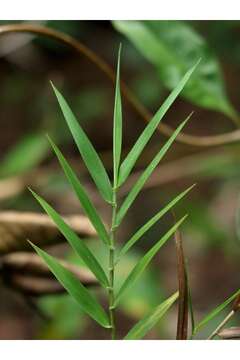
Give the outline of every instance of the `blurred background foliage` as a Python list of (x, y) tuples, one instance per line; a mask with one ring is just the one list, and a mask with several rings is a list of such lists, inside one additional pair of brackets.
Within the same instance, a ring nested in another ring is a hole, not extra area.
[[(53, 40), (28, 34), (12, 34), (0, 38), (0, 97), (1, 101), (0, 124), (0, 210), (41, 211), (27, 189), (27, 185), (33, 186), (64, 214), (82, 212), (60, 170), (45, 138), (46, 132), (60, 144), (64, 152), (74, 164), (82, 180), (88, 185), (94, 199), (107, 221), (109, 214), (97, 197), (92, 185), (87, 177), (63, 120), (49, 84), (51, 79), (65, 95), (111, 172), (112, 123), (114, 88), (103, 73), (85, 58)], [(154, 112), (188, 68), (201, 58), (201, 62), (191, 81), (165, 117), (164, 122), (174, 127), (193, 110), (193, 114), (186, 131), (197, 136), (218, 134), (230, 131), (239, 126), (240, 121), (240, 40), (240, 21), (43, 21), (37, 23), (74, 36), (115, 67), (119, 42), (123, 44), (121, 76), (145, 106)], [(190, 214), (183, 230), (184, 247), (188, 260), (189, 276), (196, 319), (200, 320), (204, 314), (220, 303), (239, 287), (239, 264), (240, 248), (239, 205), (240, 147), (239, 143), (211, 148), (203, 148), (175, 143), (155, 174), (154, 179), (136, 201), (120, 235), (120, 241), (124, 242), (146, 219), (186, 187), (197, 181), (197, 186), (188, 197), (180, 202), (176, 209), (177, 215)], [(79, 311), (78, 306), (66, 295), (47, 296), (40, 299), (37, 304), (48, 318), (43, 320), (27, 306), (20, 295), (2, 287), (0, 302), (0, 338), (39, 338), (43, 339), (106, 338), (105, 332), (99, 329)], [(163, 249), (143, 276), (122, 301), (119, 313), (119, 331), (123, 336), (132, 324), (177, 287), (176, 255), (173, 241)], [(154, 243), (173, 221), (169, 214), (125, 257), (118, 270), (122, 280), (144, 250)], [(144, 121), (124, 100), (124, 149), (128, 149), (144, 126)], [(174, 338), (176, 325), (176, 308), (149, 334), (149, 338)], [(149, 161), (166, 138), (158, 132), (137, 166), (137, 172)], [(105, 255), (98, 240), (89, 240), (89, 244), (104, 262)], [(80, 262), (62, 245), (55, 250), (76, 263)], [(220, 319), (215, 319), (201, 332), (203, 337), (211, 331)], [(0, 25), (15, 23), (11, 21), (1, 21)]]

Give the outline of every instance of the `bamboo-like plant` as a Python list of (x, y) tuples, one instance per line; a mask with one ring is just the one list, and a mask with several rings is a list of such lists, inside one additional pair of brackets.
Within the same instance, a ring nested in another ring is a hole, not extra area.
[[(105, 247), (109, 257), (108, 271), (106, 272), (93, 253), (56, 211), (42, 198), (31, 190), (33, 194), (43, 208), (55, 223), (70, 245), (96, 277), (102, 288), (106, 291), (108, 298), (108, 314), (92, 293), (68, 270), (54, 258), (38, 247), (31, 243), (34, 248), (69, 294), (78, 302), (81, 309), (103, 327), (109, 329), (112, 339), (116, 339), (115, 310), (126, 291), (133, 285), (160, 249), (175, 232), (185, 219), (186, 215), (173, 225), (140, 260), (126, 278), (118, 292), (115, 291), (115, 269), (121, 259), (139, 239), (187, 194), (193, 186), (188, 188), (178, 195), (168, 204), (143, 225), (124, 245), (116, 257), (117, 231), (132, 204), (148, 179), (166, 153), (177, 136), (187, 122), (191, 114), (182, 122), (142, 173), (122, 203), (118, 202), (118, 191), (127, 179), (140, 155), (154, 133), (163, 117), (184, 87), (198, 64), (195, 65), (185, 74), (176, 87), (170, 94), (145, 128), (125, 159), (121, 163), (122, 135), (122, 110), (120, 88), (120, 60), (121, 46), (118, 55), (113, 126), (113, 182), (112, 184), (102, 162), (90, 141), (71, 110), (65, 99), (52, 83), (52, 86), (65, 119), (83, 160), (102, 197), (112, 207), (112, 219), (108, 230), (106, 227), (84, 188), (71, 167), (55, 143), (49, 138), (50, 143), (70, 184), (74, 191), (83, 209), (90, 220)], [(176, 292), (155, 308), (134, 326), (125, 337), (125, 339), (140, 339), (151, 329), (168, 310), (178, 297), (178, 292)]]

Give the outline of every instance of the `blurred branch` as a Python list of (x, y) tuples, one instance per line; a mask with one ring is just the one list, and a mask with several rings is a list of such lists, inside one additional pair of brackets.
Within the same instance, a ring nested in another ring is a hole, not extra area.
[[(28, 251), (32, 249), (26, 239), (30, 238), (33, 243), (39, 246), (54, 245), (65, 241), (65, 237), (61, 234), (56, 226), (47, 215), (38, 213), (5, 211), (7, 212), (0, 212), (0, 256), (11, 252), (27, 250)], [(64, 216), (65, 220), (81, 238), (96, 237), (96, 233), (89, 220), (84, 216), (78, 215)]]
[(217, 335), (222, 339), (227, 340), (240, 339), (240, 327), (229, 327), (231, 328), (224, 329), (219, 331)]
[[(206, 151), (183, 156), (179, 159), (169, 161), (161, 164), (144, 186), (144, 190), (162, 185), (168, 183), (177, 181), (185, 178), (192, 177), (194, 182), (195, 174), (199, 181), (199, 176), (203, 176), (206, 174), (214, 176), (222, 176), (217, 174), (222, 168), (223, 173), (227, 166), (233, 166), (238, 168), (240, 152), (239, 148), (235, 146), (222, 149), (210, 149)], [(20, 193), (26, 189), (30, 184), (36, 187), (44, 187), (52, 173), (56, 174), (57, 168), (55, 165), (47, 165), (34, 170), (20, 176), (4, 179), (0, 179), (0, 201), (7, 199)], [(119, 197), (125, 196), (135, 183), (137, 179), (141, 175), (141, 170), (137, 170), (130, 176), (128, 180), (119, 191)], [(149, 162), (156, 150), (154, 146), (141, 158), (137, 165), (143, 167)], [(73, 158), (70, 162), (77, 173), (85, 174), (85, 168), (81, 162)], [(101, 156), (107, 169), (111, 170), (112, 164), (112, 159), (110, 159), (108, 151), (101, 153)], [(92, 187), (90, 189), (94, 202), (96, 206), (101, 206), (102, 203)], [(216, 175), (214, 175), (214, 169), (216, 169)], [(63, 196), (62, 200), (65, 201)]]
[[(8, 60), (12, 61), (12, 53), (17, 52), (15, 51), (29, 44), (34, 39), (37, 34), (33, 35), (34, 34), (25, 34), (20, 38), (16, 38), (13, 33), (12, 35), (10, 35), (11, 39), (9, 38), (4, 39), (1, 43), (0, 53), (0, 57), (6, 57), (9, 59)], [(27, 20), (22, 23), (22, 25), (30, 25), (28, 24), (34, 25), (41, 26), (45, 25), (46, 21), (47, 20), (38, 20), (32, 21)]]
[(17, 176), (15, 177), (11, 177), (3, 179), (0, 179), (0, 201), (3, 201), (7, 199), (15, 196), (22, 192), (26, 188), (25, 185), (25, 180), (24, 176)]
[[(227, 165), (234, 165), (238, 166), (239, 160), (239, 149), (227, 148), (221, 150), (214, 149), (199, 153), (188, 155), (178, 159), (159, 165), (156, 171), (152, 175), (152, 176), (144, 186), (144, 190), (152, 188), (188, 177), (196, 175), (199, 181), (199, 175), (209, 174), (209, 173), (214, 175), (214, 168), (216, 171), (224, 170)], [(121, 197), (128, 193), (140, 175), (142, 171), (137, 171), (130, 175), (126, 185), (125, 183), (119, 193)]]
[[(48, 294), (52, 294), (61, 293), (65, 291), (61, 284), (56, 279), (46, 265), (37, 254), (33, 253), (20, 252), (18, 253), (14, 253), (7, 255), (1, 257), (1, 266), (0, 275), (5, 285), (10, 288), (30, 296), (40, 296)], [(94, 275), (90, 271), (83, 267), (76, 266), (61, 259), (61, 264), (77, 276), (83, 285), (88, 286), (97, 285), (98, 283)]]
[[(72, 48), (80, 54), (85, 56), (101, 70), (111, 81), (115, 82), (115, 73), (111, 67), (107, 63), (107, 62), (86, 46), (72, 37), (62, 32), (45, 27), (36, 25), (24, 24), (15, 24), (11, 25), (4, 25), (0, 26), (0, 36), (5, 34), (16, 33), (25, 33), (36, 34), (49, 37), (61, 42)], [(231, 132), (212, 136), (204, 136), (200, 137), (183, 133), (179, 134), (176, 141), (189, 145), (205, 147), (221, 145), (236, 142), (240, 140), (240, 129)], [(147, 122), (151, 119), (153, 115), (137, 98), (123, 80), (121, 83), (121, 87), (123, 95), (129, 103), (142, 118)], [(166, 136), (170, 136), (174, 130), (168, 125), (160, 123), (158, 130)]]

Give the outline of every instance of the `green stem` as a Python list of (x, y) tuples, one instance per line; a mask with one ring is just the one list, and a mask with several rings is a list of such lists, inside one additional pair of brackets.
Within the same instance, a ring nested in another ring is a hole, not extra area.
[(115, 227), (117, 208), (117, 197), (116, 190), (117, 189), (113, 188), (113, 192), (112, 213), (112, 221), (110, 233), (110, 241), (111, 241), (109, 249), (109, 281), (110, 285), (108, 293), (109, 295), (109, 313), (111, 329), (111, 336), (112, 340), (116, 339), (116, 331), (114, 315), (114, 283), (115, 261), (115, 235), (116, 225)]
[(230, 319), (235, 313), (235, 312), (233, 309), (224, 319), (220, 324), (213, 332), (208, 338), (208, 340), (209, 340), (213, 339), (224, 326)]

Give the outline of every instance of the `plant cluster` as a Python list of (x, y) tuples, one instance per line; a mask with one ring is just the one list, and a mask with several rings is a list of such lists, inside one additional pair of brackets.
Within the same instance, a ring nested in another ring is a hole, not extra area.
[[(92, 252), (85, 243), (53, 208), (42, 198), (31, 190), (33, 194), (45, 211), (55, 223), (70, 245), (96, 278), (107, 296), (108, 301), (107, 312), (90, 290), (86, 288), (72, 272), (67, 269), (55, 258), (32, 243), (33, 247), (68, 293), (77, 301), (81, 309), (100, 325), (109, 330), (112, 339), (116, 339), (117, 335), (115, 310), (127, 290), (134, 285), (153, 258), (167, 241), (172, 237), (185, 219), (186, 215), (174, 224), (143, 256), (129, 273), (117, 292), (115, 286), (115, 270), (122, 258), (142, 237), (149, 229), (153, 226), (185, 196), (189, 193), (193, 185), (178, 195), (159, 211), (132, 235), (117, 252), (118, 236), (118, 230), (131, 206), (146, 182), (189, 119), (191, 114), (181, 123), (143, 171), (121, 204), (118, 199), (118, 192), (122, 185), (126, 182), (138, 159), (166, 113), (186, 84), (199, 63), (188, 70), (149, 122), (123, 161), (121, 156), (122, 144), (122, 110), (120, 86), (120, 47), (118, 57), (113, 124), (113, 180), (111, 181), (98, 154), (64, 98), (52, 83), (53, 89), (67, 124), (83, 160), (100, 194), (104, 200), (112, 209), (112, 217), (110, 225), (106, 226), (87, 193), (70, 165), (56, 144), (48, 137), (50, 143), (68, 180), (84, 211), (94, 227), (108, 254), (109, 261), (107, 270), (98, 260), (97, 255)], [(179, 295), (178, 290), (153, 309), (142, 319), (133, 326), (124, 338), (129, 339), (141, 339), (152, 328), (177, 300)], [(199, 324), (193, 328), (193, 335), (236, 297), (239, 295), (239, 291), (211, 313)]]

